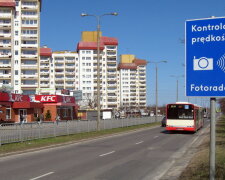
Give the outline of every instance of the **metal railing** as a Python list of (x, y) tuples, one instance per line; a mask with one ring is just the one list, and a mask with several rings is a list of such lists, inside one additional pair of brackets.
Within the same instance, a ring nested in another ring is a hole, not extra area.
[[(44, 122), (40, 123), (38, 122), (30, 123), (16, 124), (18, 123), (2, 124), (0, 126), (0, 145), (9, 143), (22, 142), (30, 140), (45, 138), (54, 137), (65, 135), (75, 134), (85, 132), (97, 131), (97, 120), (72, 120), (70, 121), (48, 122)], [(114, 119), (100, 120), (100, 129), (103, 130), (116, 128), (123, 127), (127, 127), (136, 125), (147, 124), (155, 122), (155, 117), (143, 117), (139, 118), (134, 118)], [(162, 117), (158, 117), (157, 120), (158, 122), (162, 120)]]

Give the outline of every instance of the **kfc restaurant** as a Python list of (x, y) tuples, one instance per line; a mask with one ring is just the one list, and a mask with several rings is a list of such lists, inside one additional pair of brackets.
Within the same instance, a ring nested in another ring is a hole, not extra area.
[(77, 111), (78, 107), (75, 102), (75, 97), (71, 96), (52, 95), (35, 95), (35, 100), (40, 102), (43, 104), (44, 108), (43, 114), (44, 116), (44, 120), (47, 121), (55, 121), (57, 116), (59, 116), (60, 120), (72, 120), (77, 119)]
[(32, 122), (37, 120), (37, 119), (43, 111), (43, 104), (41, 103), (36, 102), (32, 102), (29, 96), (28, 95), (14, 94), (9, 93), (5, 92), (0, 92), (0, 119), (1, 123), (11, 123), (15, 122), (17, 123), (28, 122)]

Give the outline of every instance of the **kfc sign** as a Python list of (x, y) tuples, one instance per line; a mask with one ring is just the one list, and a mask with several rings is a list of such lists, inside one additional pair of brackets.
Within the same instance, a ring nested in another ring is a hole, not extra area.
[(16, 94), (12, 94), (10, 97), (10, 101), (19, 102), (30, 102), (30, 97), (27, 95)]
[(36, 95), (35, 98), (35, 100), (42, 102), (58, 102), (58, 100), (57, 95)]
[(75, 103), (75, 98), (70, 96), (62, 96), (63, 98), (63, 103)]
[(71, 96), (67, 96), (53, 95), (36, 95), (35, 98), (35, 100), (42, 102), (50, 102), (61, 103), (59, 102), (66, 103), (75, 103), (75, 98)]

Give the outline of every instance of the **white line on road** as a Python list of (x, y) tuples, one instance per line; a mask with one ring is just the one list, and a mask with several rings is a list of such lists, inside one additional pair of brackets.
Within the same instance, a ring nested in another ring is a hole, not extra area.
[(136, 144), (137, 145), (143, 143), (145, 141), (141, 141), (134, 144)]
[(53, 174), (55, 172), (50, 172), (45, 174), (44, 174), (40, 176), (30, 179), (31, 180), (36, 180), (49, 175)]
[(98, 155), (101, 157), (114, 153), (116, 151), (112, 151), (104, 154)]
[(154, 136), (154, 139), (158, 138), (160, 136)]

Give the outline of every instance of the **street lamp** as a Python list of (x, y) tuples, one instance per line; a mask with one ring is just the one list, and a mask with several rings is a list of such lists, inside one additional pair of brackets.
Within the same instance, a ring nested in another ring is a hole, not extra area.
[(184, 75), (172, 75), (170, 76), (176, 78), (176, 102), (180, 101), (179, 100), (179, 88), (178, 90), (179, 86), (179, 78), (184, 77)]
[(155, 120), (157, 123), (158, 111), (158, 64), (161, 63), (167, 63), (167, 61), (148, 61), (148, 63), (150, 63), (155, 64), (156, 76), (156, 85), (155, 89), (156, 99), (156, 103), (155, 112), (156, 110)]
[(92, 16), (96, 18), (97, 22), (97, 130), (100, 130), (100, 107), (101, 109), (100, 104), (100, 20), (102, 16), (111, 15), (116, 16), (119, 14), (115, 12), (112, 13), (108, 13), (100, 15), (89, 14), (83, 13), (80, 15), (83, 17), (88, 16)]

